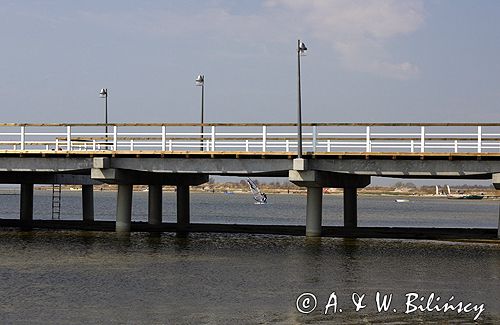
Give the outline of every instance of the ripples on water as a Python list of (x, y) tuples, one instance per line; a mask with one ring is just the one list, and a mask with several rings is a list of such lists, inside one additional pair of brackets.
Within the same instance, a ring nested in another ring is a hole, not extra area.
[[(453, 294), (457, 300), (487, 304), (480, 323), (500, 324), (500, 244), (460, 243), (429, 241), (324, 238), (320, 240), (308, 240), (302, 237), (225, 234), (192, 234), (185, 240), (168, 233), (158, 236), (135, 232), (128, 238), (117, 237), (114, 233), (71, 231), (41, 231), (25, 232), (2, 230), (0, 236), (0, 323), (80, 324), (101, 323), (156, 324), (260, 324), (273, 323), (283, 324), (380, 323), (409, 324), (430, 322), (455, 324), (472, 322), (473, 314), (403, 313), (376, 313), (373, 298), (377, 291), (394, 294), (394, 305), (402, 309), (405, 293), (414, 292), (427, 295), (433, 292), (447, 299)], [(416, 219), (415, 223), (457, 220), (464, 223), (489, 224), (498, 217), (498, 202), (462, 204), (455, 214), (447, 201), (434, 205), (423, 204), (434, 218), (409, 205), (388, 204), (393, 201), (360, 198), (360, 214), (364, 213), (366, 223), (379, 222), (388, 214), (395, 214), (387, 219), (401, 223)], [(210, 205), (210, 196), (193, 195), (193, 213), (199, 221), (229, 220), (235, 214), (239, 221), (257, 220), (261, 206), (242, 207), (242, 196), (221, 197)], [(300, 216), (305, 197), (281, 196), (268, 207), (274, 211), (270, 219), (275, 221), (303, 223)], [(295, 299), (305, 291), (317, 294), (319, 307), (309, 315), (300, 315), (295, 308)], [(321, 314), (332, 290), (338, 294), (340, 303), (346, 311), (341, 314)], [(353, 312), (350, 297), (352, 292), (366, 293), (368, 307), (358, 313)], [(331, 212), (341, 206), (338, 198), (326, 197), (325, 204), (326, 219), (333, 224), (341, 220)], [(113, 215), (112, 199), (108, 193), (95, 199), (105, 213), (103, 220)], [(143, 218), (145, 207), (140, 195), (136, 195), (134, 210), (137, 219)], [(75, 212), (64, 211), (76, 219), (79, 213), (77, 196), (72, 194), (63, 200), (63, 208), (70, 206), (68, 197), (74, 199)], [(165, 220), (173, 219), (173, 196), (166, 195)], [(396, 215), (392, 209), (402, 209), (411, 217)], [(36, 209), (42, 209), (43, 195), (37, 197)]]
[[(216, 234), (192, 234), (186, 239), (177, 238), (171, 234), (164, 234), (159, 237), (141, 233), (132, 234), (129, 238), (121, 238), (112, 233), (41, 231), (29, 233), (2, 231), (0, 235), (1, 261), (1, 323), (23, 322), (58, 323), (176, 323), (249, 324), (274, 322), (285, 324), (301, 323), (372, 322), (396, 321), (410, 324), (423, 320), (444, 320), (469, 323), (473, 316), (451, 314), (376, 314), (373, 303), (362, 312), (356, 313), (350, 311), (334, 315), (322, 315), (322, 310), (330, 293), (335, 290), (346, 306), (352, 292), (366, 293), (371, 300), (377, 291), (395, 294), (396, 298), (412, 291), (424, 294), (435, 292), (444, 297), (454, 295), (459, 299), (486, 304), (484, 319), (488, 321), (499, 320), (500, 246), (492, 244), (467, 244), (427, 241), (374, 240), (353, 240), (326, 238), (316, 241), (309, 241), (302, 237)], [(295, 298), (304, 291), (315, 293), (323, 307), (308, 315), (300, 315), (295, 309)], [(403, 299), (396, 299), (395, 304), (403, 306)]]

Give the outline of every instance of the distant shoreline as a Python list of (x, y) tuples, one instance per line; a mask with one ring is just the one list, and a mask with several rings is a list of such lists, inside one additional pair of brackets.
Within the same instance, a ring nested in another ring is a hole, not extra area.
[[(396, 189), (387, 187), (374, 189), (368, 188), (359, 190), (357, 195), (365, 197), (389, 197), (422, 198), (447, 199), (447, 195), (437, 195), (423, 191), (417, 190), (410, 192), (394, 190)], [(237, 188), (226, 188), (217, 186), (216, 188), (209, 188), (191, 187), (191, 193), (222, 194), (235, 195), (233, 194), (251, 195), (250, 191)], [(307, 191), (297, 188), (289, 189), (267, 188), (263, 187), (262, 191), (269, 195), (305, 195)], [(483, 200), (500, 200), (500, 195), (495, 190), (471, 191), (465, 192), (468, 194), (484, 195)], [(329, 190), (324, 192), (324, 196), (342, 196), (343, 192), (341, 188), (334, 190)], [(112, 187), (96, 187), (93, 191), (112, 193), (117, 192), (117, 189)], [(6, 196), (19, 195), (18, 190), (13, 189), (0, 190), (0, 196), (4, 195)], [(81, 187), (75, 187), (63, 186), (62, 192), (81, 192)], [(47, 192), (52, 191), (52, 186), (36, 186), (34, 190)], [(147, 186), (134, 187), (134, 192), (138, 193), (147, 192)], [(175, 193), (175, 187), (169, 186), (165, 186), (162, 192), (171, 193)]]

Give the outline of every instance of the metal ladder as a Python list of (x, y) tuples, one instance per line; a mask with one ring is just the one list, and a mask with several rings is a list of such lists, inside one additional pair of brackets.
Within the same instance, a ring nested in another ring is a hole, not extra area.
[(60, 184), (53, 184), (52, 191), (52, 220), (60, 220), (61, 202), (61, 191), (62, 185)]

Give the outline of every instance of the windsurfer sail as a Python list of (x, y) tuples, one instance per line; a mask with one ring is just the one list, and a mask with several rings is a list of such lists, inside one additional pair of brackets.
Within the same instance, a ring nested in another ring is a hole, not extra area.
[(259, 204), (266, 204), (267, 202), (267, 195), (260, 190), (256, 183), (249, 178), (247, 176), (246, 181), (249, 186), (254, 198), (256, 202), (254, 203)]

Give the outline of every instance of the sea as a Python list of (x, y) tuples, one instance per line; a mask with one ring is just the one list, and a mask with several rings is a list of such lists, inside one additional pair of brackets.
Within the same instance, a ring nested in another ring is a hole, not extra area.
[[(26, 231), (6, 227), (0, 231), (0, 324), (500, 324), (500, 241), (472, 241), (321, 238), (311, 239), (299, 236), (209, 233), (191, 233), (184, 239), (173, 233), (133, 233), (125, 237), (109, 232), (42, 230)], [(499, 200), (455, 200), (415, 197), (404, 198), (410, 202), (395, 202), (396, 197), (358, 196), (359, 226), (444, 227), (498, 228)], [(191, 193), (191, 221), (204, 223), (305, 225), (305, 195), (269, 195), (269, 205), (255, 205), (251, 196), (247, 194)], [(323, 225), (342, 225), (342, 196), (325, 195), (323, 203)], [(97, 220), (114, 220), (116, 192), (95, 192), (95, 212)], [(62, 194), (61, 220), (81, 219), (81, 192), (69, 191)], [(51, 219), (51, 191), (34, 191), (34, 219)], [(18, 218), (19, 195), (0, 195), (0, 218)], [(147, 192), (134, 192), (133, 220), (147, 220)], [(175, 193), (163, 193), (163, 222), (175, 222)]]

